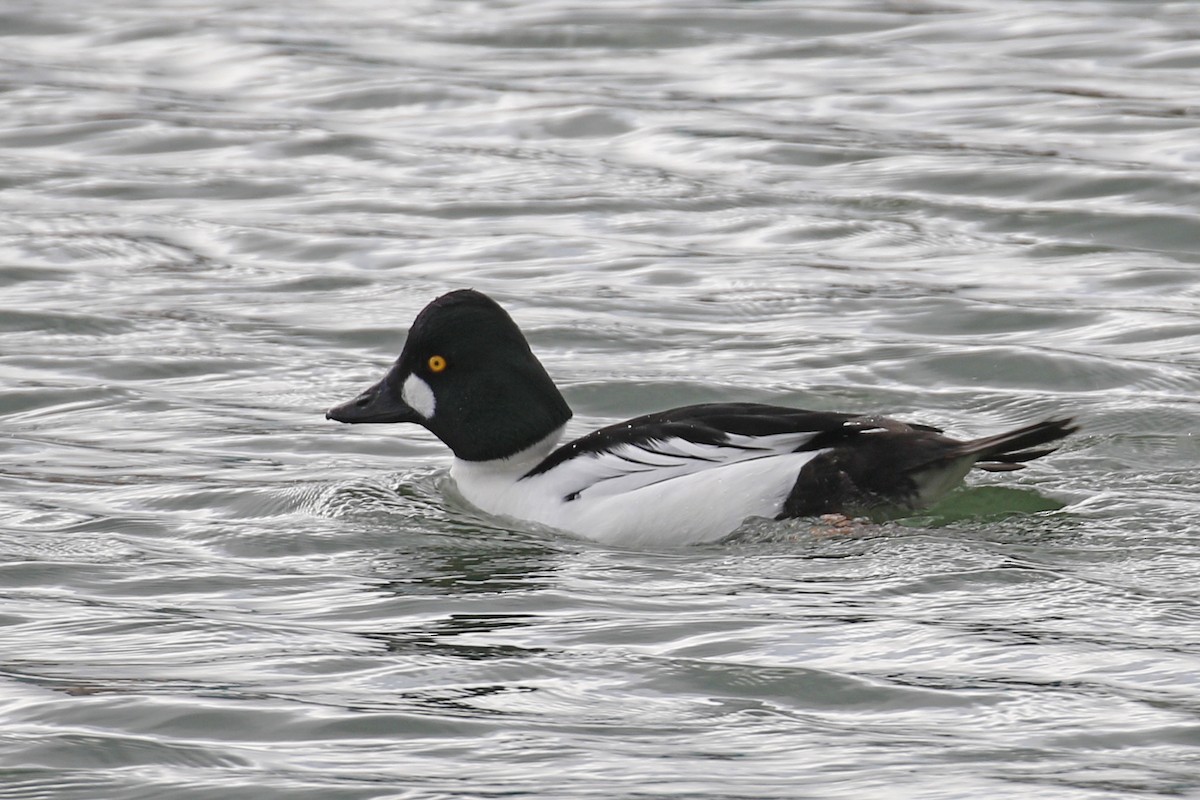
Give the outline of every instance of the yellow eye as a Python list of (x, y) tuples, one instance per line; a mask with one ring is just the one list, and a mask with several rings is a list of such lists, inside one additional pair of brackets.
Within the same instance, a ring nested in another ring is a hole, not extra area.
[(447, 366), (447, 362), (445, 358), (439, 355), (434, 355), (429, 358), (427, 365), (431, 372), (439, 373), (445, 370)]

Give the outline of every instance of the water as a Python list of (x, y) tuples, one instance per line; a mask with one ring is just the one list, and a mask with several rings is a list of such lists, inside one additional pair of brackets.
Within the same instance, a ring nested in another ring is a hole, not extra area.
[[(1200, 296), (1200, 14), (1187, 2), (547, 2), (73, 3), (51, 0), (0, 6), (0, 799), (7, 800), (362, 798), (1107, 798), (1200, 796), (1199, 562)], [(366, 385), (396, 353), (413, 314), (438, 293), (465, 285), (491, 293), (512, 311), (577, 412), (571, 432), (680, 403), (745, 399), (841, 410), (884, 411), (974, 436), (1049, 415), (1076, 414), (1084, 428), (1058, 453), (1020, 475), (980, 476), (945, 506), (911, 520), (838, 533), (811, 521), (748, 524), (731, 542), (677, 550), (628, 551), (498, 525), (445, 496), (445, 450), (420, 431), (327, 424), (321, 412)]]

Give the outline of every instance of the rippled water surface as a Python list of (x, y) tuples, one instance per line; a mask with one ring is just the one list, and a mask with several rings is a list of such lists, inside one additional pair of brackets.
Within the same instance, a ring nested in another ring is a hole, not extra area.
[[(0, 6), (0, 795), (5, 800), (364, 798), (1107, 798), (1200, 796), (1200, 444), (1200, 13), (1191, 2), (1005, 0), (768, 2), (421, 2), (356, 0), (298, 3), (3, 2)], [(576, 410), (571, 432), (675, 404), (740, 399), (893, 414), (976, 436), (1049, 415), (1076, 414), (1084, 429), (1025, 473), (978, 477), (941, 507), (913, 519), (840, 533), (817, 521), (753, 522), (723, 544), (660, 551), (619, 550), (487, 520), (446, 495), (444, 448), (418, 429), (335, 426), (321, 412), (367, 385), (398, 352), (410, 319), (432, 296), (467, 285), (490, 293), (511, 310)]]

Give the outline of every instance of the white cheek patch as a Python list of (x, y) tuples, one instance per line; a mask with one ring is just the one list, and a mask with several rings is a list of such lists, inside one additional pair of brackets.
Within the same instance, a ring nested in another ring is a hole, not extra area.
[(401, 395), (402, 400), (420, 415), (427, 420), (434, 416), (436, 404), (434, 394), (428, 383), (415, 374), (410, 374), (406, 379), (403, 385)]

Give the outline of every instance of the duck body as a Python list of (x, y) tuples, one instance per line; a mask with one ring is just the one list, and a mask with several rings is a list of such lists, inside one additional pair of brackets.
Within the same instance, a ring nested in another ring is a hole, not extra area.
[(450, 473), (460, 493), (472, 504), (491, 513), (534, 522), (609, 543), (628, 545), (669, 545), (716, 540), (728, 534), (749, 517), (777, 517), (800, 469), (818, 452), (798, 450), (812, 434), (803, 431), (770, 436), (718, 435), (718, 429), (704, 423), (704, 416), (722, 413), (728, 406), (678, 408), (665, 414), (679, 416), (675, 422), (662, 423), (663, 414), (639, 418), (598, 431), (561, 447), (539, 445), (518, 458), (481, 463), (455, 459)]
[(352, 400), (327, 412), (328, 418), (344, 422), (413, 422), (424, 426), (450, 447), (455, 457), (449, 474), (465, 500), (486, 513), (546, 526), (610, 544), (637, 546), (671, 546), (719, 540), (752, 516), (776, 519), (824, 514), (899, 513), (931, 504), (959, 484), (971, 468), (1011, 471), (1052, 450), (1043, 446), (1074, 431), (1069, 419), (1049, 420), (991, 437), (963, 441), (944, 436), (938, 429), (877, 416), (804, 410), (754, 403), (711, 403), (671, 409), (611, 425), (559, 446), (571, 410), (511, 319), (499, 305), (478, 291), (460, 290), (435, 299), (415, 320), (401, 356), (383, 379)]

